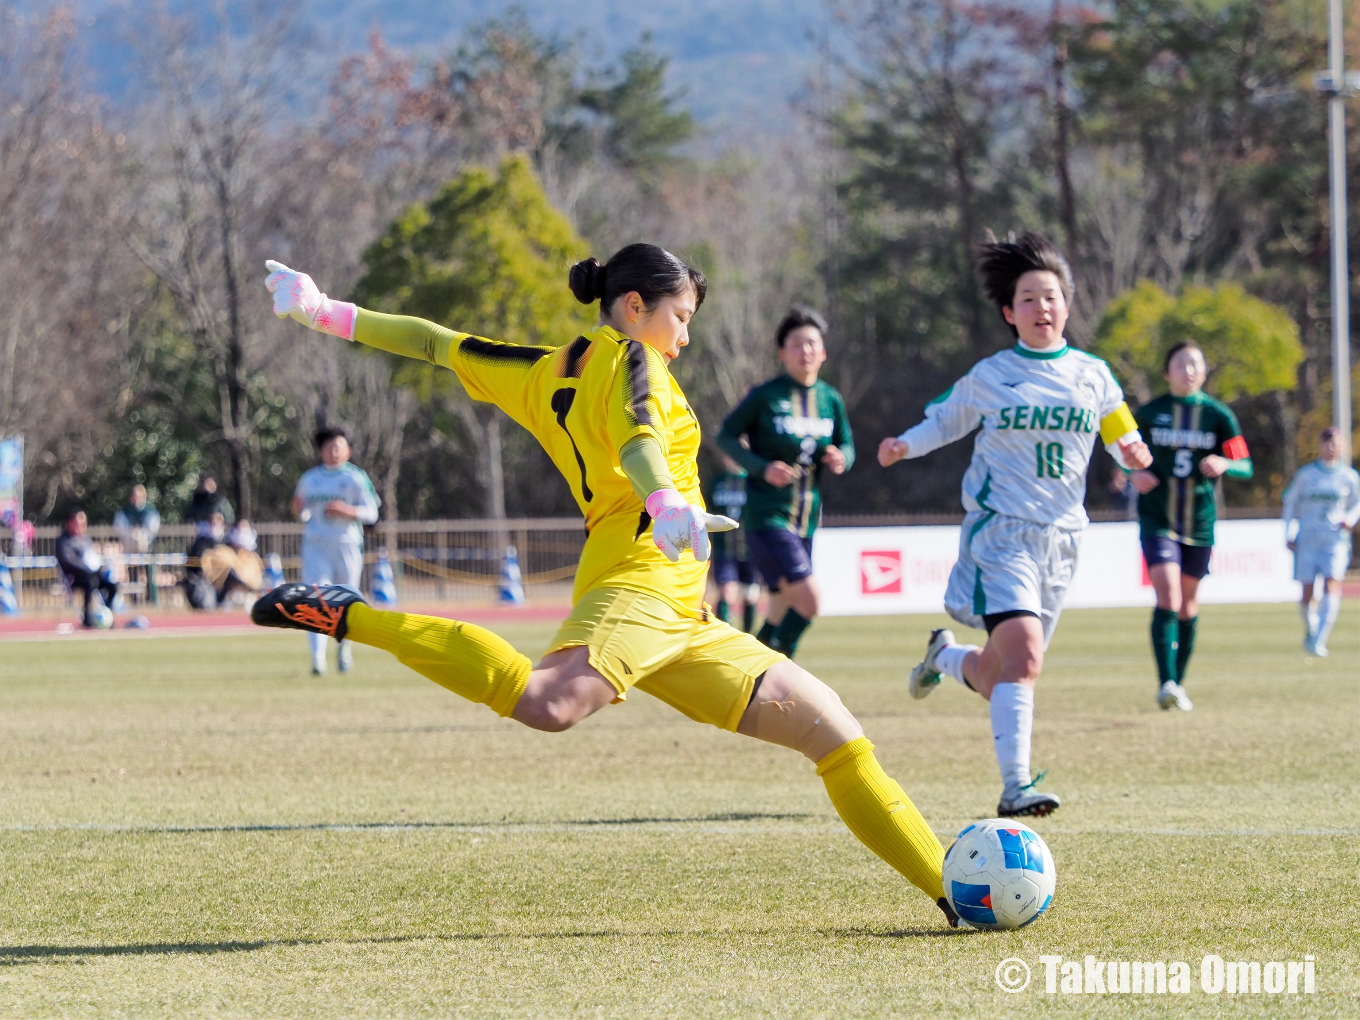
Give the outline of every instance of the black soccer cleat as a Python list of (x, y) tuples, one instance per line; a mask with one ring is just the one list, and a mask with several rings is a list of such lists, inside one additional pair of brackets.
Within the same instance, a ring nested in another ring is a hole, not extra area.
[(302, 630), (342, 640), (347, 632), (346, 617), (348, 608), (355, 603), (367, 604), (361, 594), (350, 587), (338, 585), (316, 585), (289, 583), (280, 586), (265, 594), (254, 603), (251, 612), (252, 622), (260, 626)]
[(953, 909), (946, 898), (942, 897), (937, 900), (937, 904), (944, 913), (950, 928), (958, 928), (960, 924), (960, 920), (959, 916)]

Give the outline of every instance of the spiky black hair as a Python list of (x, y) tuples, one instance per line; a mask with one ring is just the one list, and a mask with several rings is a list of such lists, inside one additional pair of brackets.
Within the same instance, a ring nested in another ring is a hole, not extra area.
[[(975, 248), (975, 267), (986, 297), (996, 305), (999, 313), (1005, 308), (1012, 306), (1017, 282), (1025, 273), (1033, 271), (1050, 271), (1057, 276), (1065, 297), (1070, 305), (1074, 288), (1070, 265), (1062, 253), (1049, 241), (1039, 234), (1027, 231), (1012, 240), (1001, 242), (989, 233), (988, 240)], [(1013, 335), (1018, 335), (1016, 328), (1007, 323)]]

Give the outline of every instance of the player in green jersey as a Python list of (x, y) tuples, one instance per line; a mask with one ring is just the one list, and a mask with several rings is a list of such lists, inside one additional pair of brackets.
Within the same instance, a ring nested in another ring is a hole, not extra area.
[[(734, 624), (734, 610), (740, 614), (742, 631), (750, 633), (753, 629), (760, 588), (754, 567), (749, 558), (744, 529), (711, 534), (710, 576), (717, 590), (716, 614), (720, 620)], [(724, 471), (713, 479), (705, 491), (705, 504), (731, 519), (742, 522), (747, 498), (746, 487), (747, 473), (725, 453), (722, 457)]]
[(1183, 342), (1172, 347), (1164, 359), (1164, 373), (1171, 392), (1145, 403), (1134, 416), (1154, 458), (1150, 468), (1132, 472), (1131, 481), (1139, 493), (1138, 508), (1142, 549), (1157, 598), (1150, 632), (1159, 681), (1158, 702), (1163, 709), (1191, 710), (1193, 706), (1182, 684), (1193, 649), (1198, 615), (1198, 587), (1209, 569), (1216, 515), (1215, 492), (1218, 477), (1248, 480), (1254, 471), (1237, 419), (1226, 405), (1202, 392), (1207, 370), (1202, 349)]
[(818, 591), (812, 575), (811, 551), (813, 536), (821, 518), (821, 481), (825, 471), (840, 475), (854, 464), (854, 447), (848, 416), (841, 395), (818, 376), (825, 361), (825, 320), (810, 307), (793, 305), (775, 331), (782, 374), (752, 389), (725, 420), (717, 445), (748, 472), (746, 508), (742, 523), (751, 556), (771, 593), (766, 622), (757, 636), (761, 641), (791, 657), (819, 607)]

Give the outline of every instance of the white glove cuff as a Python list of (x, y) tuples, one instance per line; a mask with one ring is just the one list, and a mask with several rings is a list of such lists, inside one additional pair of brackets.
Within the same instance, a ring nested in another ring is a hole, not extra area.
[(658, 489), (647, 498), (645, 506), (650, 517), (654, 519), (665, 510), (670, 509), (684, 507), (688, 505), (687, 501), (674, 489)]
[(323, 294), (320, 305), (315, 316), (314, 328), (318, 331), (348, 340), (353, 341), (357, 316), (357, 306), (352, 303), (331, 300)]

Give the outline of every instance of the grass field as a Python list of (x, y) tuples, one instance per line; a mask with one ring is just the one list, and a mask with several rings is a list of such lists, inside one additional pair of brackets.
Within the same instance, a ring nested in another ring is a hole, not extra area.
[[(1037, 824), (1058, 859), (1058, 897), (1042, 921), (1015, 934), (949, 932), (935, 907), (861, 846), (839, 823), (810, 764), (794, 753), (693, 724), (642, 694), (559, 736), (533, 733), (467, 704), (364, 647), (352, 675), (310, 678), (301, 635), (0, 643), (0, 1016), (400, 1016), (613, 1017), (1360, 1016), (1360, 612), (1348, 605), (1327, 660), (1304, 661), (1291, 606), (1206, 608), (1188, 687), (1198, 706), (1189, 716), (1155, 709), (1144, 611), (1073, 611), (1063, 619), (1038, 696), (1035, 758), (1065, 806)], [(931, 617), (821, 620), (811, 632), (802, 661), (837, 688), (942, 839), (994, 809), (999, 786), (982, 702), (953, 683), (922, 704), (907, 700), (903, 672), (916, 659)], [(1188, 960), (1197, 972), (1190, 995), (1045, 995), (1039, 955), (1120, 960)], [(1198, 962), (1206, 954), (1257, 961), (1316, 959), (1317, 995), (1210, 995), (1199, 990)], [(1017, 996), (998, 990), (993, 970), (1007, 956), (1028, 961), (1036, 980)], [(531, 656), (543, 648), (551, 626), (501, 628)]]

